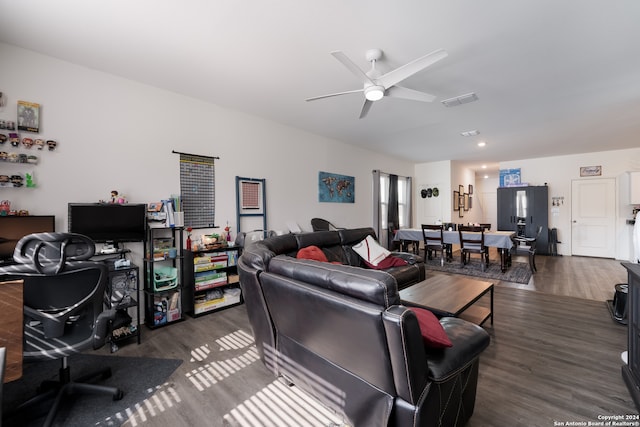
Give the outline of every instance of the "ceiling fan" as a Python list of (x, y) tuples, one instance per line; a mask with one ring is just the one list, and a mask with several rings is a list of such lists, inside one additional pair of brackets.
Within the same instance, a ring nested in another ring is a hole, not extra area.
[(371, 69), (367, 72), (363, 71), (341, 51), (332, 51), (332, 55), (352, 72), (363, 84), (363, 88), (354, 90), (335, 93), (309, 98), (305, 101), (311, 101), (353, 93), (364, 92), (365, 101), (360, 114), (360, 119), (366, 116), (373, 103), (387, 96), (425, 102), (431, 102), (435, 99), (434, 95), (396, 85), (400, 82), (434, 64), (449, 55), (445, 50), (439, 49), (412, 61), (385, 74), (381, 74), (375, 67), (376, 63), (382, 56), (382, 50), (377, 48), (366, 51), (366, 58), (371, 64)]

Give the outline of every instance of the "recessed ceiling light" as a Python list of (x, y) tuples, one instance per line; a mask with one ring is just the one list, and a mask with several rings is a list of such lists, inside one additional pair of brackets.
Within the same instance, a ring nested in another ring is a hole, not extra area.
[(479, 100), (476, 94), (472, 92), (470, 93), (451, 98), (441, 101), (444, 106), (448, 107), (453, 107)]
[(466, 137), (475, 136), (479, 135), (479, 131), (477, 130), (471, 130), (462, 132), (461, 131), (461, 135)]
[(486, 146), (486, 142), (482, 141), (481, 141), (476, 144), (480, 147), (482, 147)]
[(484, 179), (488, 179), (490, 177), (488, 175), (484, 175)]
[(488, 166), (484, 164), (480, 167), (482, 167), (482, 169), (486, 169), (487, 167)]

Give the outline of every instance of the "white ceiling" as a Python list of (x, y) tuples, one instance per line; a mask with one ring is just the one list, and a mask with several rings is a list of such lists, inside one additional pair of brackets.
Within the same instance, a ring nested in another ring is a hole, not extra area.
[[(461, 160), (474, 169), (484, 162), (495, 166), (500, 161), (638, 147), (640, 141), (640, 0), (440, 0), (390, 1), (370, 0), (275, 1), (253, 0), (0, 0), (0, 41), (92, 68), (256, 115), (342, 141), (417, 162)], [(364, 98), (359, 93), (305, 103), (307, 97), (361, 88), (361, 83), (329, 53), (340, 49), (366, 71), (365, 51), (370, 48), (382, 48), (384, 56), (377, 66), (385, 72), (442, 47), (449, 56), (403, 82), (403, 86), (437, 95), (433, 104), (388, 98), (376, 102), (366, 118), (358, 119)], [(443, 107), (441, 100), (475, 91), (480, 101), (451, 108)], [(462, 137), (460, 132), (475, 129), (481, 133), (476, 137)], [(488, 144), (483, 150), (475, 145), (481, 139)]]

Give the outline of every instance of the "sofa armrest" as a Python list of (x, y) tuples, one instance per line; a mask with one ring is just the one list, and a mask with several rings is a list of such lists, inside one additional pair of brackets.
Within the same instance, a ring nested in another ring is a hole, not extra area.
[(489, 334), (481, 327), (465, 320), (451, 317), (442, 318), (440, 322), (452, 343), (452, 347), (444, 348), (426, 348), (423, 342), (419, 326), (414, 312), (406, 307), (400, 305), (390, 307), (382, 314), (386, 333), (396, 389), (399, 397), (412, 404), (417, 404), (425, 387), (431, 382), (439, 383), (447, 381), (467, 368), (474, 362), (490, 343)]
[(429, 383), (429, 366), (417, 319), (414, 312), (402, 305), (396, 305), (388, 308), (383, 314), (383, 320), (386, 334), (396, 390), (399, 397), (413, 405), (417, 404), (424, 389)]
[(443, 382), (458, 374), (476, 360), (479, 355), (487, 348), (490, 342), (489, 334), (481, 327), (477, 325), (459, 318), (449, 317), (443, 317), (440, 322), (453, 345), (450, 347), (438, 349), (431, 349), (427, 350), (427, 358), (429, 361), (429, 378), (435, 382)]
[(409, 264), (414, 264), (418, 263), (423, 262), (423, 258), (415, 254), (407, 252), (403, 252), (395, 251), (390, 253), (392, 254), (391, 255), (395, 256), (404, 260)]

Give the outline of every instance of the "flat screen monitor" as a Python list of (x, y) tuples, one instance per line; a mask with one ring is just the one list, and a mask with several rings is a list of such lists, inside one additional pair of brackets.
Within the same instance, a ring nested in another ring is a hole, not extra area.
[(92, 204), (70, 203), (68, 207), (68, 232), (83, 234), (96, 242), (107, 243), (113, 243), (117, 246), (118, 242), (137, 242), (145, 240), (147, 204), (116, 204), (98, 203)]
[(23, 237), (33, 233), (50, 232), (55, 232), (55, 216), (0, 216), (0, 262), (12, 261), (15, 247), (18, 241)]

